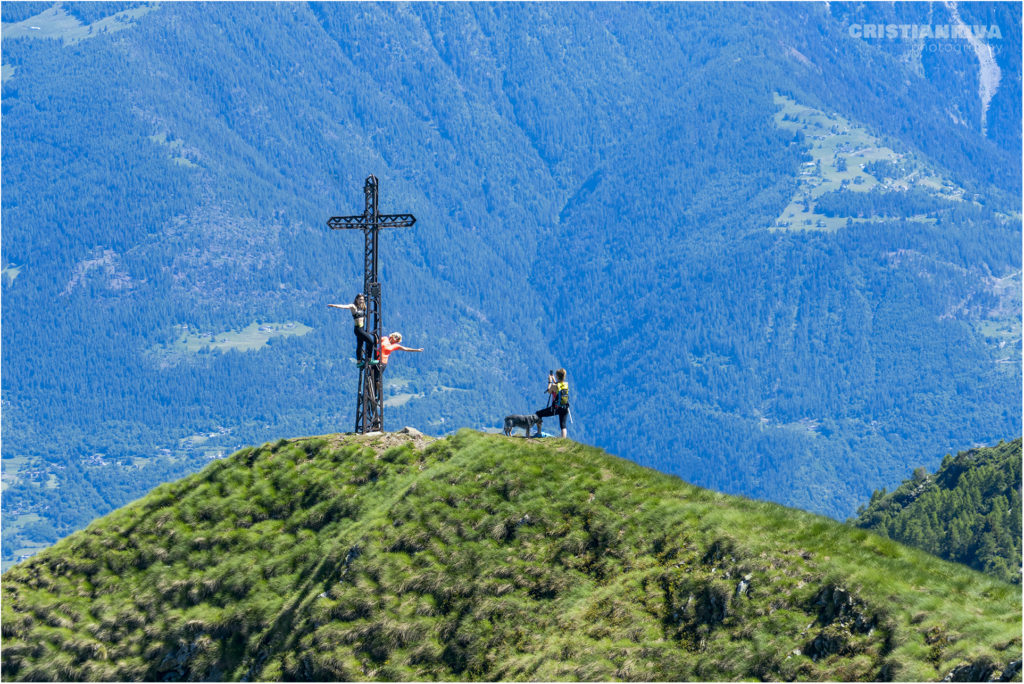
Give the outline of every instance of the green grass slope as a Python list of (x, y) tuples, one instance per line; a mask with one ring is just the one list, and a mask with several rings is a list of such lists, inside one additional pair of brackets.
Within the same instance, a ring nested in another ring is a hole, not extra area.
[(707, 491), (568, 440), (523, 440), (466, 431), (435, 441), (397, 435), (306, 438), (247, 448), (183, 480), (163, 486), (3, 574), (2, 670), (5, 680), (430, 680), (734, 680), (738, 679), (913, 680), (1020, 678), (1021, 612), (1019, 588), (870, 533), (811, 514)]
[(924, 550), (946, 559), (965, 564), (1005, 580), (1021, 583), (1022, 533), (1021, 483), (1022, 441), (1018, 439), (991, 447), (968, 450), (953, 456), (947, 455), (938, 471), (931, 476), (921, 467), (893, 492), (876, 491), (867, 505), (860, 508), (854, 524)]

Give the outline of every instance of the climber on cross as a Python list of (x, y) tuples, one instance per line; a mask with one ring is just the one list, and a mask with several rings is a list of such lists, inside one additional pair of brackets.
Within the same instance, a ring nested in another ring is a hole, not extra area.
[(394, 332), (380, 340), (379, 354), (380, 370), (382, 371), (386, 368), (390, 354), (395, 351), (420, 352), (424, 352), (423, 348), (410, 348), (401, 345), (402, 335), (398, 332)]

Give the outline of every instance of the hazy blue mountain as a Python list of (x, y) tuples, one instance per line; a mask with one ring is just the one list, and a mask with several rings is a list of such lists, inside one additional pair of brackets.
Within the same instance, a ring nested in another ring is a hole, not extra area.
[(996, 27), (997, 87), (984, 108), (978, 87), (984, 68), (966, 39), (889, 40), (854, 37), (854, 24), (953, 24), (945, 5), (289, 4), (3, 3), (3, 436), (5, 561), (39, 547), (151, 488), (249, 442), (350, 429), (355, 401), (351, 323), (326, 303), (350, 300), (362, 281), (362, 235), (327, 230), (328, 216), (361, 212), (363, 178), (379, 176), (382, 211), (415, 213), (417, 225), (382, 235), (385, 326), (428, 352), (397, 357), (389, 370), (387, 422), (440, 434), (540, 408), (545, 371), (564, 365), (573, 387), (573, 436), (704, 486), (845, 517), (872, 493), (948, 452), (1020, 434), (1020, 52), (1021, 7), (1007, 4), (959, 6), (962, 22)]

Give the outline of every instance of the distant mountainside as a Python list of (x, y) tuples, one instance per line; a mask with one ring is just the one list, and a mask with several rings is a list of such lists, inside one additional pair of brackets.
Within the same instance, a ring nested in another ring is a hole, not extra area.
[[(427, 352), (398, 358), (388, 371), (386, 425), (413, 425), (432, 434), (499, 425), (503, 415), (540, 409), (546, 370), (565, 366), (574, 395), (572, 437), (715, 490), (770, 500), (845, 519), (878, 487), (896, 485), (910, 474), (908, 463), (936, 467), (943, 454), (1021, 434), (1020, 4), (604, 3), (2, 3), (2, 433), (4, 567), (152, 489), (238, 449), (283, 434), (326, 434), (353, 426), (355, 372), (350, 322), (326, 303), (351, 300), (362, 281), (362, 236), (325, 228), (327, 217), (363, 211), (362, 183), (371, 172), (380, 179), (380, 210), (416, 214), (417, 225), (381, 235), (384, 325)], [(870, 38), (863, 25), (953, 25), (956, 20), (987, 28), (978, 48), (993, 49), (983, 65), (967, 38)]]
[(922, 467), (891, 493), (882, 488), (873, 494), (869, 503), (859, 509), (854, 524), (953, 561), (962, 563), (1014, 583), (1021, 583), (1022, 550), (1021, 465), (1022, 461), (1021, 438), (1011, 442), (959, 453), (954, 457), (947, 455), (938, 471), (930, 475)]
[(2, 575), (4, 680), (248, 680), (677, 680), (1020, 680), (1021, 614), (1020, 588), (833, 520), (771, 504), (717, 494), (567, 440), (527, 440), (465, 431), (436, 441), (396, 434), (295, 439), (243, 450), (102, 518)]

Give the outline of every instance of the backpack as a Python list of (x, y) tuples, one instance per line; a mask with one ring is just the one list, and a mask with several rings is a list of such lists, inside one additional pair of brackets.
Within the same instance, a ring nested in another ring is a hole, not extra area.
[(557, 384), (556, 405), (560, 408), (569, 408), (569, 394), (568, 383), (562, 382)]

